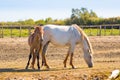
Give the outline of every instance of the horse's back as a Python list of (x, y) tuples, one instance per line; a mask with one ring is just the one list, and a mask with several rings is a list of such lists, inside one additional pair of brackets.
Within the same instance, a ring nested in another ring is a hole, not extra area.
[(44, 31), (45, 30), (57, 31), (61, 31), (66, 32), (70, 29), (70, 26), (66, 26), (62, 25), (63, 26), (59, 25), (45, 25), (44, 27)]
[(76, 31), (74, 27), (72, 26), (66, 26), (52, 25), (45, 25), (44, 27), (44, 31), (46, 36), (49, 37), (50, 40), (53, 44), (64, 45), (72, 43), (70, 41), (72, 40), (76, 40), (73, 38), (76, 38), (72, 35), (74, 35), (74, 31)]

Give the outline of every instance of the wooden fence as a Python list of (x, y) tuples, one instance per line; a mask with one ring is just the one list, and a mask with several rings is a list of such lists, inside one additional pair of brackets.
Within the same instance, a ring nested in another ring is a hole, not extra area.
[[(83, 30), (86, 31), (88, 29), (88, 32), (86, 32), (88, 36), (89, 35), (89, 36), (108, 36), (109, 35), (109, 36), (114, 36), (117, 35), (117, 36), (120, 36), (120, 24), (113, 24), (113, 25), (89, 25), (89, 26), (87, 25), (87, 26), (81, 26)], [(96, 31), (95, 30), (96, 30)], [(96, 33), (95, 32), (96, 32)]]
[[(83, 28), (82, 29), (88, 34), (86, 35), (93, 36), (107, 36), (109, 32), (109, 35), (119, 35), (120, 37), (120, 24), (114, 25), (116, 24), (113, 25), (91, 25), (81, 26), (83, 25), (79, 26)], [(0, 26), (0, 38), (8, 37), (12, 37), (10, 38), (14, 37), (25, 37), (25, 35), (23, 36), (22, 34), (24, 33), (23, 30), (27, 31), (26, 32), (26, 37), (27, 37), (31, 34), (33, 27), (34, 26)], [(13, 31), (16, 30), (17, 30), (17, 32)], [(15, 35), (15, 34), (19, 34), (16, 36)], [(7, 33), (8, 32), (10, 33)]]
[[(9, 34), (10, 35), (6, 37), (8, 37), (12, 37), (10, 38), (17, 37), (23, 37), (22, 33), (24, 32), (21, 30), (26, 30), (27, 34), (26, 36), (29, 36), (31, 33), (32, 28), (33, 30), (33, 26), (0, 26), (0, 38), (3, 38), (7, 36), (6, 35), (5, 33)], [(15, 36), (13, 34), (13, 33), (16, 34), (17, 33), (19, 35)], [(17, 30), (17, 32), (14, 32), (14, 30)], [(6, 30), (7, 30), (7, 31), (6, 32)], [(8, 32), (9, 32), (10, 33), (8, 33)]]

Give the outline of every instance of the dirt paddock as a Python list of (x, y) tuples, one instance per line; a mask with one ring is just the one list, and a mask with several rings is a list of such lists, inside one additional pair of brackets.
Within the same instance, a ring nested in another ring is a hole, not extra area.
[[(120, 36), (106, 36), (104, 37), (89, 37), (93, 47), (94, 52), (93, 56), (94, 66), (93, 68), (88, 68), (85, 62), (83, 57), (83, 53), (80, 47), (80, 45), (77, 45), (74, 54), (74, 60), (73, 62), (76, 68), (75, 69), (71, 69), (71, 67), (69, 64), (69, 59), (67, 62), (67, 68), (64, 68), (63, 65), (63, 60), (64, 60), (67, 53), (68, 47), (61, 47), (59, 48), (50, 44), (48, 48), (46, 57), (48, 64), (50, 67), (50, 69), (48, 71), (45, 67), (41, 67), (41, 71), (37, 70), (37, 67), (35, 63), (35, 66), (36, 70), (32, 70), (29, 66), (29, 70), (25, 70), (25, 67), (28, 59), (29, 51), (29, 47), (27, 42), (27, 38), (0, 38), (0, 80), (106, 80), (110, 75), (112, 70), (119, 69), (120, 71)], [(115, 80), (120, 80), (120, 77), (119, 77)], [(41, 63), (41, 58), (40, 60), (40, 65)]]

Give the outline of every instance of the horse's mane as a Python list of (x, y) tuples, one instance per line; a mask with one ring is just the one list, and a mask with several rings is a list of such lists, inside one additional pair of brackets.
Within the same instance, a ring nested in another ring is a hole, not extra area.
[(82, 41), (86, 40), (88, 44), (90, 52), (93, 53), (93, 51), (90, 41), (85, 33), (78, 25), (74, 24), (72, 26), (76, 27), (79, 32), (81, 33)]

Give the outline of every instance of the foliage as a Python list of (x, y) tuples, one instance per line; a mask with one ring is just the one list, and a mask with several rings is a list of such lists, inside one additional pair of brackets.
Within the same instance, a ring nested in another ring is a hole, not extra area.
[(72, 25), (74, 23), (80, 25), (85, 25), (98, 24), (95, 22), (98, 22), (98, 18), (99, 19), (96, 14), (96, 13), (91, 10), (92, 11), (88, 11), (86, 8), (83, 8), (79, 9), (72, 9), (71, 21)]
[(92, 10), (89, 10), (85, 8), (80, 8), (82, 9), (72, 9), (71, 13), (72, 11), (70, 18), (62, 19), (53, 19), (50, 17), (49, 17), (45, 19), (40, 19), (35, 21), (32, 19), (28, 19), (23, 21), (9, 22), (0, 22), (0, 25), (10, 25), (8, 26), (15, 25), (36, 25), (43, 24), (43, 25), (47, 24), (51, 24), (64, 25), (76, 24), (81, 25), (94, 25), (109, 24), (120, 24), (120, 17), (105, 18), (98, 17), (96, 13)]
[(41, 20), (39, 20), (35, 21), (35, 23), (36, 25), (43, 24), (44, 26), (45, 22), (42, 18)]

